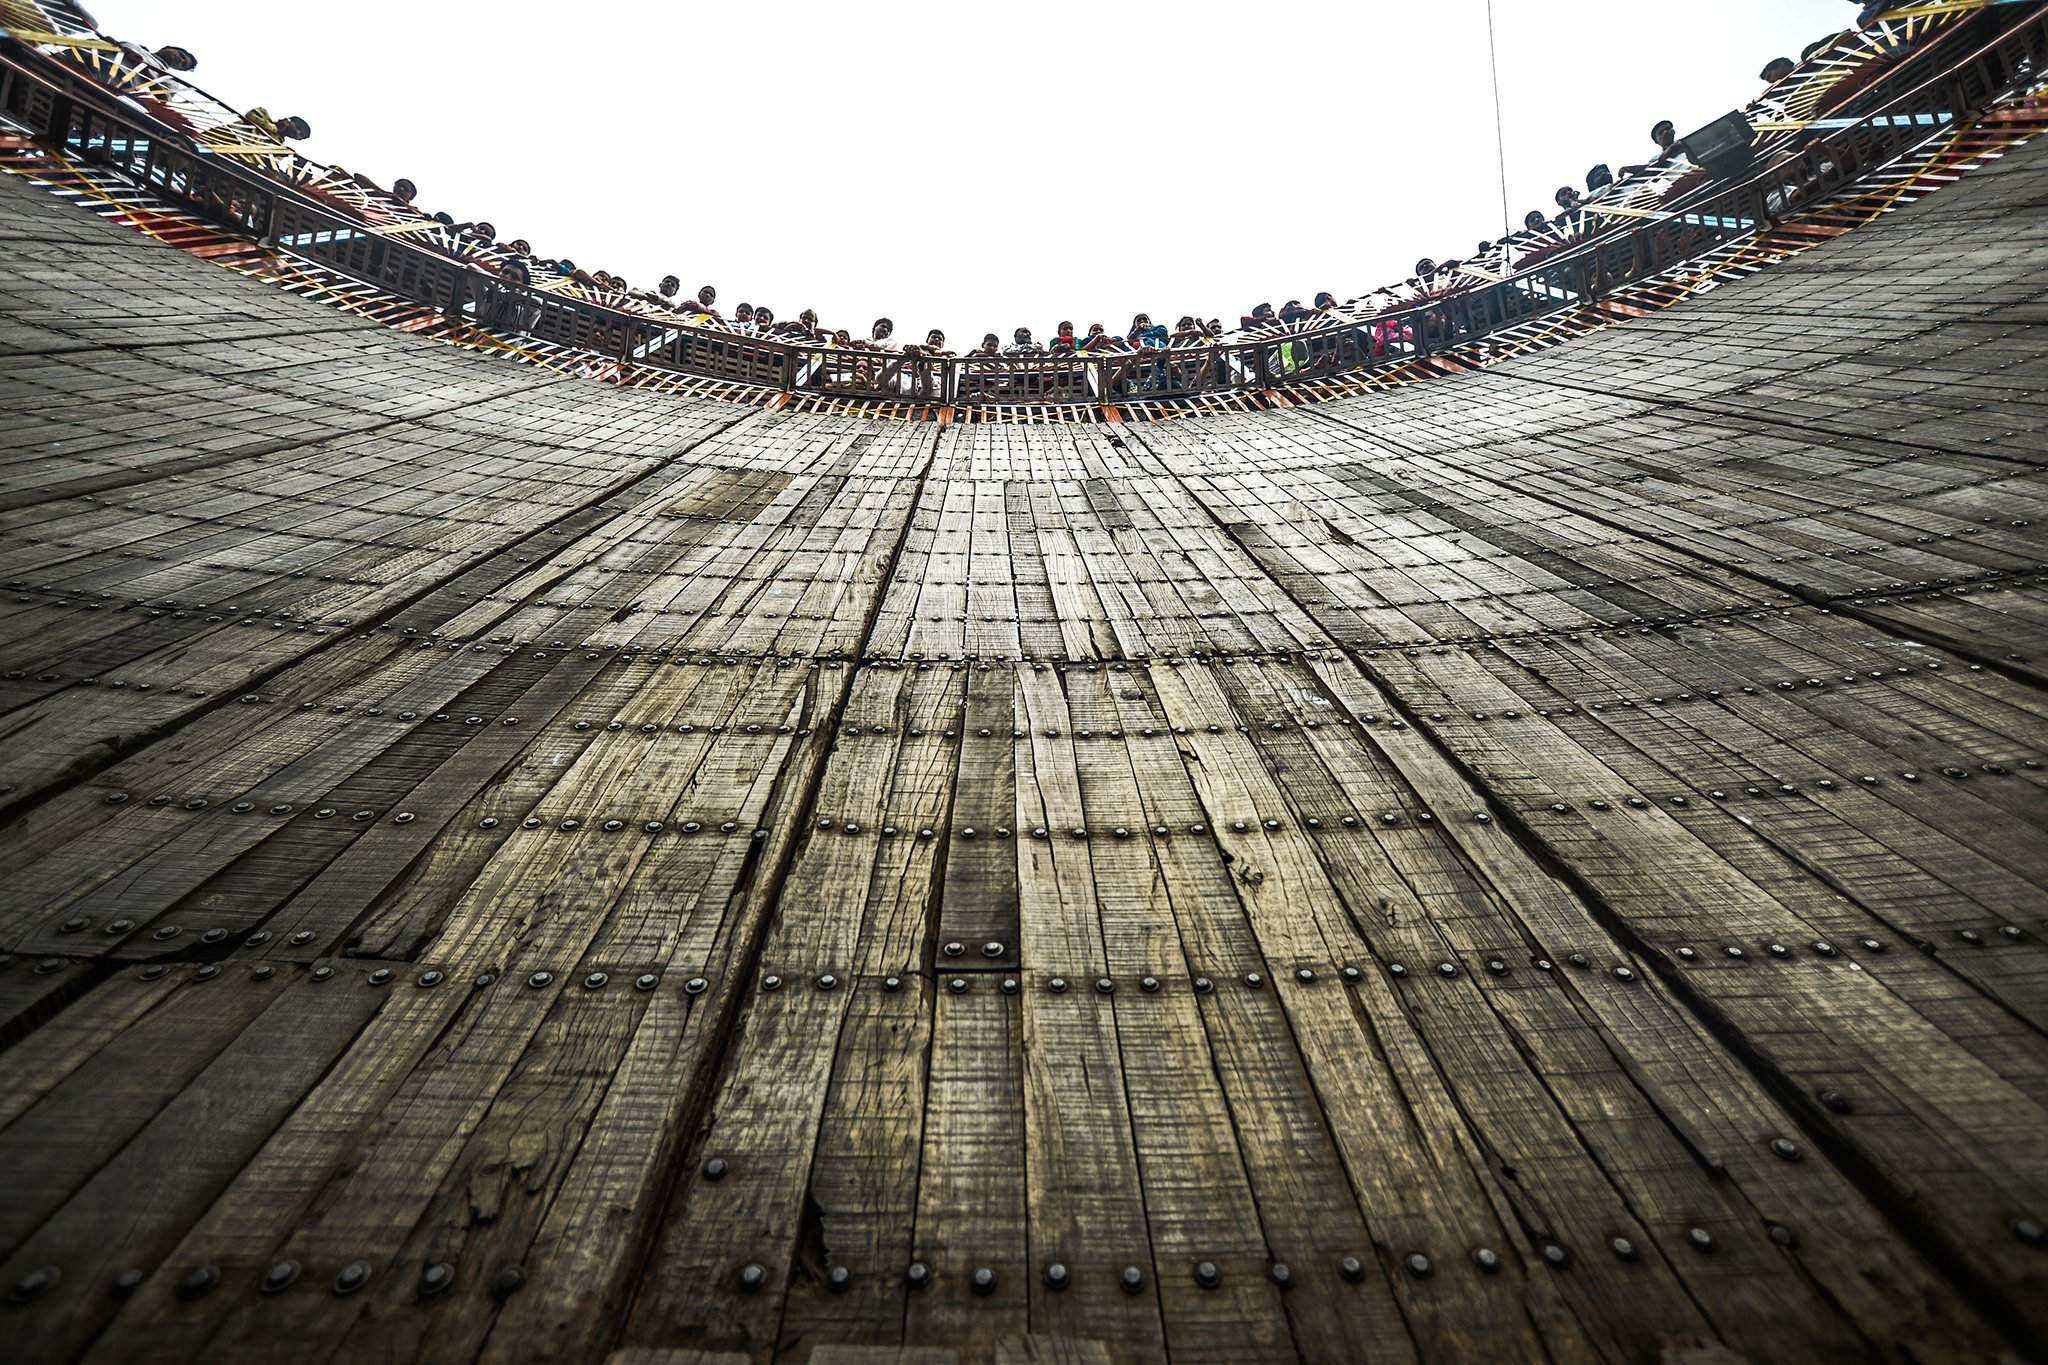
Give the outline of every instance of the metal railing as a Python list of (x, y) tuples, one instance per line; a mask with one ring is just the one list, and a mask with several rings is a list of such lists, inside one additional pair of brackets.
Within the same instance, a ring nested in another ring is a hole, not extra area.
[(509, 281), (486, 252), (369, 221), (250, 160), (222, 155), (81, 74), (82, 68), (11, 41), (0, 45), (0, 111), (55, 151), (111, 170), (177, 208), (464, 323), (603, 357), (621, 374), (635, 367), (760, 389), (868, 403), (1010, 407), (1103, 405), (1272, 389), (1363, 372), (1445, 351), (1602, 298), (1800, 214), (1802, 208), (1919, 147), (2048, 70), (2048, 4), (1978, 10), (1895, 58), (1888, 69), (1803, 132), (1761, 140), (1757, 167), (1737, 178), (1682, 177), (1653, 209), (1590, 202), (1551, 231), (1533, 263), (1517, 266), (1504, 258), (1427, 281), (1421, 298), (1363, 315), (1321, 317), (1264, 334), (1225, 336), (1207, 344), (1108, 353), (936, 356), (814, 345), (690, 323), (645, 301), (603, 301)]

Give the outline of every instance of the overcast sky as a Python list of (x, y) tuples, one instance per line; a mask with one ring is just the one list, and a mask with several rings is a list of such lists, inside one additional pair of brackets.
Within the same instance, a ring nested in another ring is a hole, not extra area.
[[(86, 0), (106, 31), (154, 46), (175, 42), (198, 54), (197, 82), (230, 104), (304, 116), (315, 130), (306, 151), (379, 180), (414, 179), (424, 208), (493, 222), (504, 236), (648, 286), (667, 272), (790, 317), (806, 306), (857, 332), (886, 312), (904, 339), (939, 325), (957, 345), (1022, 324), (1044, 337), (1061, 318), (1123, 330), (1134, 311), (1236, 318), (1252, 304), (1331, 291), (1345, 299), (1407, 275), (1418, 256), (1457, 257), (1502, 230), (1484, 0), (1075, 4), (814, 1), (469, 5), (410, 0), (283, 6), (272, 0)], [(1650, 124), (1668, 116), (1683, 134), (1753, 97), (1762, 65), (1854, 20), (1846, 0), (1495, 0), (1509, 206), (1515, 221), (1600, 160), (1618, 166), (1647, 154)]]

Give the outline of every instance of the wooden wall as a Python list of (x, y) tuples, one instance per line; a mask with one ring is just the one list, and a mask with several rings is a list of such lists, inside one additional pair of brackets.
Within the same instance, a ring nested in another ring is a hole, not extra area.
[(13, 1360), (654, 1361), (1984, 1360), (2048, 1341), (2048, 402), (2048, 151), (2024, 151), (1886, 221), (1686, 305), (1481, 374), (1263, 414), (1092, 426), (952, 425), (777, 414), (609, 388), (408, 337), (141, 240), (0, 176), (0, 1285)]

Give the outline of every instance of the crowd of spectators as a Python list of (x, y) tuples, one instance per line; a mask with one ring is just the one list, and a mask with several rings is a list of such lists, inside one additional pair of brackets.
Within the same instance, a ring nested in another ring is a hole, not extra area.
[[(670, 274), (652, 289), (636, 288), (609, 270), (583, 268), (568, 258), (540, 256), (526, 239), (502, 239), (489, 221), (464, 221), (419, 207), (413, 182), (398, 178), (388, 189), (358, 173), (330, 166), (304, 187), (379, 224), (436, 229), (442, 245), (471, 261), (482, 274), (514, 288), (481, 294), (575, 290), (650, 317), (728, 334), (874, 356), (995, 358), (1104, 356), (1187, 351), (1226, 340), (1275, 339), (1282, 367), (1292, 370), (1325, 348), (1322, 342), (1288, 340), (1296, 334), (1324, 332), (1329, 321), (1358, 323), (1349, 333), (1379, 355), (1414, 339), (1407, 325), (1384, 315), (1465, 288), (1490, 275), (1466, 271), (1467, 261), (1421, 259), (1409, 280), (1341, 304), (1329, 291), (1316, 294), (1312, 305), (1291, 298), (1277, 308), (1264, 301), (1247, 310), (1228, 333), (1221, 319), (1182, 314), (1171, 328), (1141, 312), (1120, 332), (1094, 321), (1083, 329), (1063, 319), (1041, 343), (1028, 326), (1015, 328), (1007, 345), (992, 331), (964, 353), (950, 349), (944, 332), (929, 330), (921, 342), (898, 342), (892, 319), (879, 317), (862, 336), (824, 325), (808, 307), (787, 320), (765, 305), (738, 302), (726, 316), (711, 284), (684, 295), (680, 278)], [(1570, 246), (1607, 199), (1642, 193), (1650, 183), (1666, 198), (1705, 178), (1670, 121), (1662, 119), (1649, 132), (1655, 154), (1616, 173), (1600, 163), (1584, 176), (1584, 190), (1562, 185), (1553, 196), (1555, 211), (1530, 210), (1518, 231), (1477, 245), (1472, 264), (1485, 260), (1485, 272), (1522, 269)], [(306, 138), (311, 130), (302, 117), (275, 118), (259, 107), (237, 121), (275, 140)], [(150, 52), (129, 47), (126, 62), (170, 72), (190, 72), (197, 60), (184, 48), (169, 47)], [(480, 313), (490, 324), (519, 323), (521, 305), (501, 299)], [(1778, 56), (1759, 73), (1769, 87), (1798, 69), (1793, 59)], [(1862, 8), (1858, 23), (1868, 26), (1898, 1), (1851, 0)], [(44, 7), (90, 25), (90, 16), (70, 0), (42, 0)], [(1764, 118), (1782, 114), (1767, 92), (1746, 111)], [(855, 361), (847, 372), (863, 383), (877, 372), (874, 361)], [(1823, 40), (1801, 54), (1802, 61), (1832, 40)]]

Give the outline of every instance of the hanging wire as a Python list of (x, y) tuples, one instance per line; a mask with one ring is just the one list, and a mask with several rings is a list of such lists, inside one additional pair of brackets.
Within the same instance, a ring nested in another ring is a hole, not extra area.
[(1493, 0), (1486, 0), (1487, 41), (1496, 128), (1496, 143), (1503, 228), (1503, 237), (1512, 235), (1505, 168), (1504, 135), (1495, 38)]

